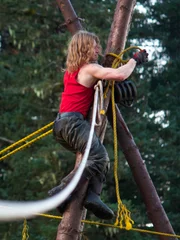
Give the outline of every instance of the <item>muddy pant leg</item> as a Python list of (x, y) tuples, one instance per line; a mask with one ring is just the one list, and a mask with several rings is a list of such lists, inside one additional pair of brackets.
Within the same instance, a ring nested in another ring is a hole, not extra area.
[[(88, 141), (90, 130), (90, 124), (86, 121), (75, 116), (70, 117), (66, 118), (61, 118), (55, 125), (54, 129), (56, 140), (71, 151), (75, 152), (79, 151), (83, 154), (85, 150)], [(100, 181), (104, 181), (104, 176), (107, 172), (109, 168), (109, 160), (108, 155), (105, 148), (100, 141), (96, 134), (94, 133), (91, 147), (85, 170), (89, 173), (90, 176), (94, 176), (97, 175), (102, 180)]]
[[(86, 208), (94, 213), (98, 217), (104, 219), (111, 219), (114, 215), (113, 210), (109, 209), (107, 205), (102, 202), (100, 198), (100, 194), (102, 189), (103, 182), (105, 181), (106, 175), (109, 169), (109, 160), (108, 155), (105, 148), (100, 141), (98, 137), (94, 134), (90, 151), (84, 173), (86, 178), (90, 179), (90, 183), (87, 196), (84, 203)], [(85, 150), (88, 141), (90, 130), (90, 126), (88, 122), (83, 120), (76, 117), (70, 118), (63, 118), (55, 124), (54, 130), (56, 139), (59, 142), (64, 146), (69, 149), (74, 149), (71, 151), (75, 152), (79, 151), (83, 154)]]

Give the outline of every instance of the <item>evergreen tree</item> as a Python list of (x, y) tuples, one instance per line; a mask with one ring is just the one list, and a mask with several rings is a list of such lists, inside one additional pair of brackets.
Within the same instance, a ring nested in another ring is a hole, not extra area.
[[(179, 164), (179, 130), (178, 126), (179, 120), (179, 97), (178, 93), (180, 64), (179, 49), (180, 4), (178, 0), (162, 2), (138, 1), (137, 6), (143, 6), (145, 11), (141, 12), (136, 6), (126, 46), (135, 44), (153, 51), (150, 57), (150, 62), (143, 67), (137, 68), (131, 79), (135, 82), (138, 93), (137, 99), (132, 108), (119, 107), (141, 153), (161, 199), (166, 212), (171, 221), (174, 228), (178, 234), (179, 202), (179, 174), (178, 170)], [(50, 1), (43, 3), (39, 1), (22, 1), (14, 3), (10, 0), (2, 0), (0, 4), (0, 42), (0, 68), (1, 74), (0, 81), (1, 85), (0, 100), (1, 117), (0, 122), (1, 129), (0, 140), (0, 149), (4, 148), (53, 121), (58, 111), (59, 96), (63, 89), (62, 76), (62, 69), (65, 65), (67, 43), (70, 35), (64, 27), (64, 21), (62, 15), (55, 4)], [(55, 142), (51, 134), (0, 162), (0, 198), (11, 200), (37, 200), (47, 197), (47, 191), (60, 182), (61, 178), (67, 174), (73, 167), (75, 157)], [(104, 1), (74, 1), (72, 3), (78, 16), (83, 19), (82, 23), (83, 27), (98, 34), (105, 49), (116, 3), (112, 0)], [(119, 173), (120, 193), (123, 201), (131, 211), (135, 226), (145, 228), (149, 222), (142, 200), (123, 155), (119, 149), (120, 168)], [(90, 239), (96, 236), (97, 240), (104, 239), (155, 239), (154, 236), (108, 228), (85, 225), (85, 235)], [(28, 221), (30, 238), (36, 240), (55, 239), (58, 224), (58, 220), (39, 217)], [(103, 193), (103, 198), (116, 212), (117, 206), (113, 174), (113, 142), (112, 129), (108, 126), (104, 142), (111, 158), (111, 169)], [(4, 240), (16, 240), (20, 238), (23, 225), (22, 221), (6, 223), (0, 223), (0, 238)], [(88, 219), (98, 220), (88, 213)], [(50, 213), (57, 215), (56, 209)], [(131, 51), (127, 57), (131, 56)]]

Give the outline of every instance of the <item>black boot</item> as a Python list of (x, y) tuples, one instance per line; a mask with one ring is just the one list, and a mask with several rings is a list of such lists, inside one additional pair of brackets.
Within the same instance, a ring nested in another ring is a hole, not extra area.
[(114, 217), (114, 214), (112, 210), (104, 203), (102, 201), (100, 197), (101, 191), (102, 191), (103, 183), (99, 181), (100, 180), (96, 177), (93, 177), (90, 181), (86, 198), (85, 197), (84, 207), (91, 211), (97, 217), (101, 219), (110, 219)]

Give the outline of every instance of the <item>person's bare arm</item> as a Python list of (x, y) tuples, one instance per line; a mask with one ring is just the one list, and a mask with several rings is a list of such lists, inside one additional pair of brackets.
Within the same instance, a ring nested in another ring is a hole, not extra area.
[(97, 79), (102, 79), (111, 80), (122, 81), (126, 79), (130, 76), (134, 69), (136, 65), (136, 61), (134, 59), (130, 59), (127, 64), (126, 64), (115, 69), (111, 68), (103, 67), (97, 64), (90, 64), (86, 65), (85, 69), (84, 70), (90, 75)]
[(138, 51), (133, 56), (128, 62), (128, 63), (115, 69), (111, 68), (103, 67), (101, 65), (93, 63), (84, 65), (80, 70), (79, 72), (77, 81), (81, 84), (87, 87), (91, 87), (97, 80), (97, 79), (114, 80), (119, 81), (123, 81), (129, 77), (133, 71), (136, 65), (139, 65), (148, 61), (148, 54), (145, 49)]

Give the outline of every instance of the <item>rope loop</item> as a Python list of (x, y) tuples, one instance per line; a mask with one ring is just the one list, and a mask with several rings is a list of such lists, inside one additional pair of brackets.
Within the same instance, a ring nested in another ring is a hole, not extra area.
[(108, 56), (109, 55), (115, 57), (115, 58), (112, 64), (112, 68), (117, 68), (119, 64), (126, 64), (129, 60), (130, 59), (123, 60), (122, 58), (123, 54), (130, 50), (135, 49), (143, 50), (139, 47), (135, 46), (131, 46), (127, 48), (118, 54), (112, 53), (105, 54)]

